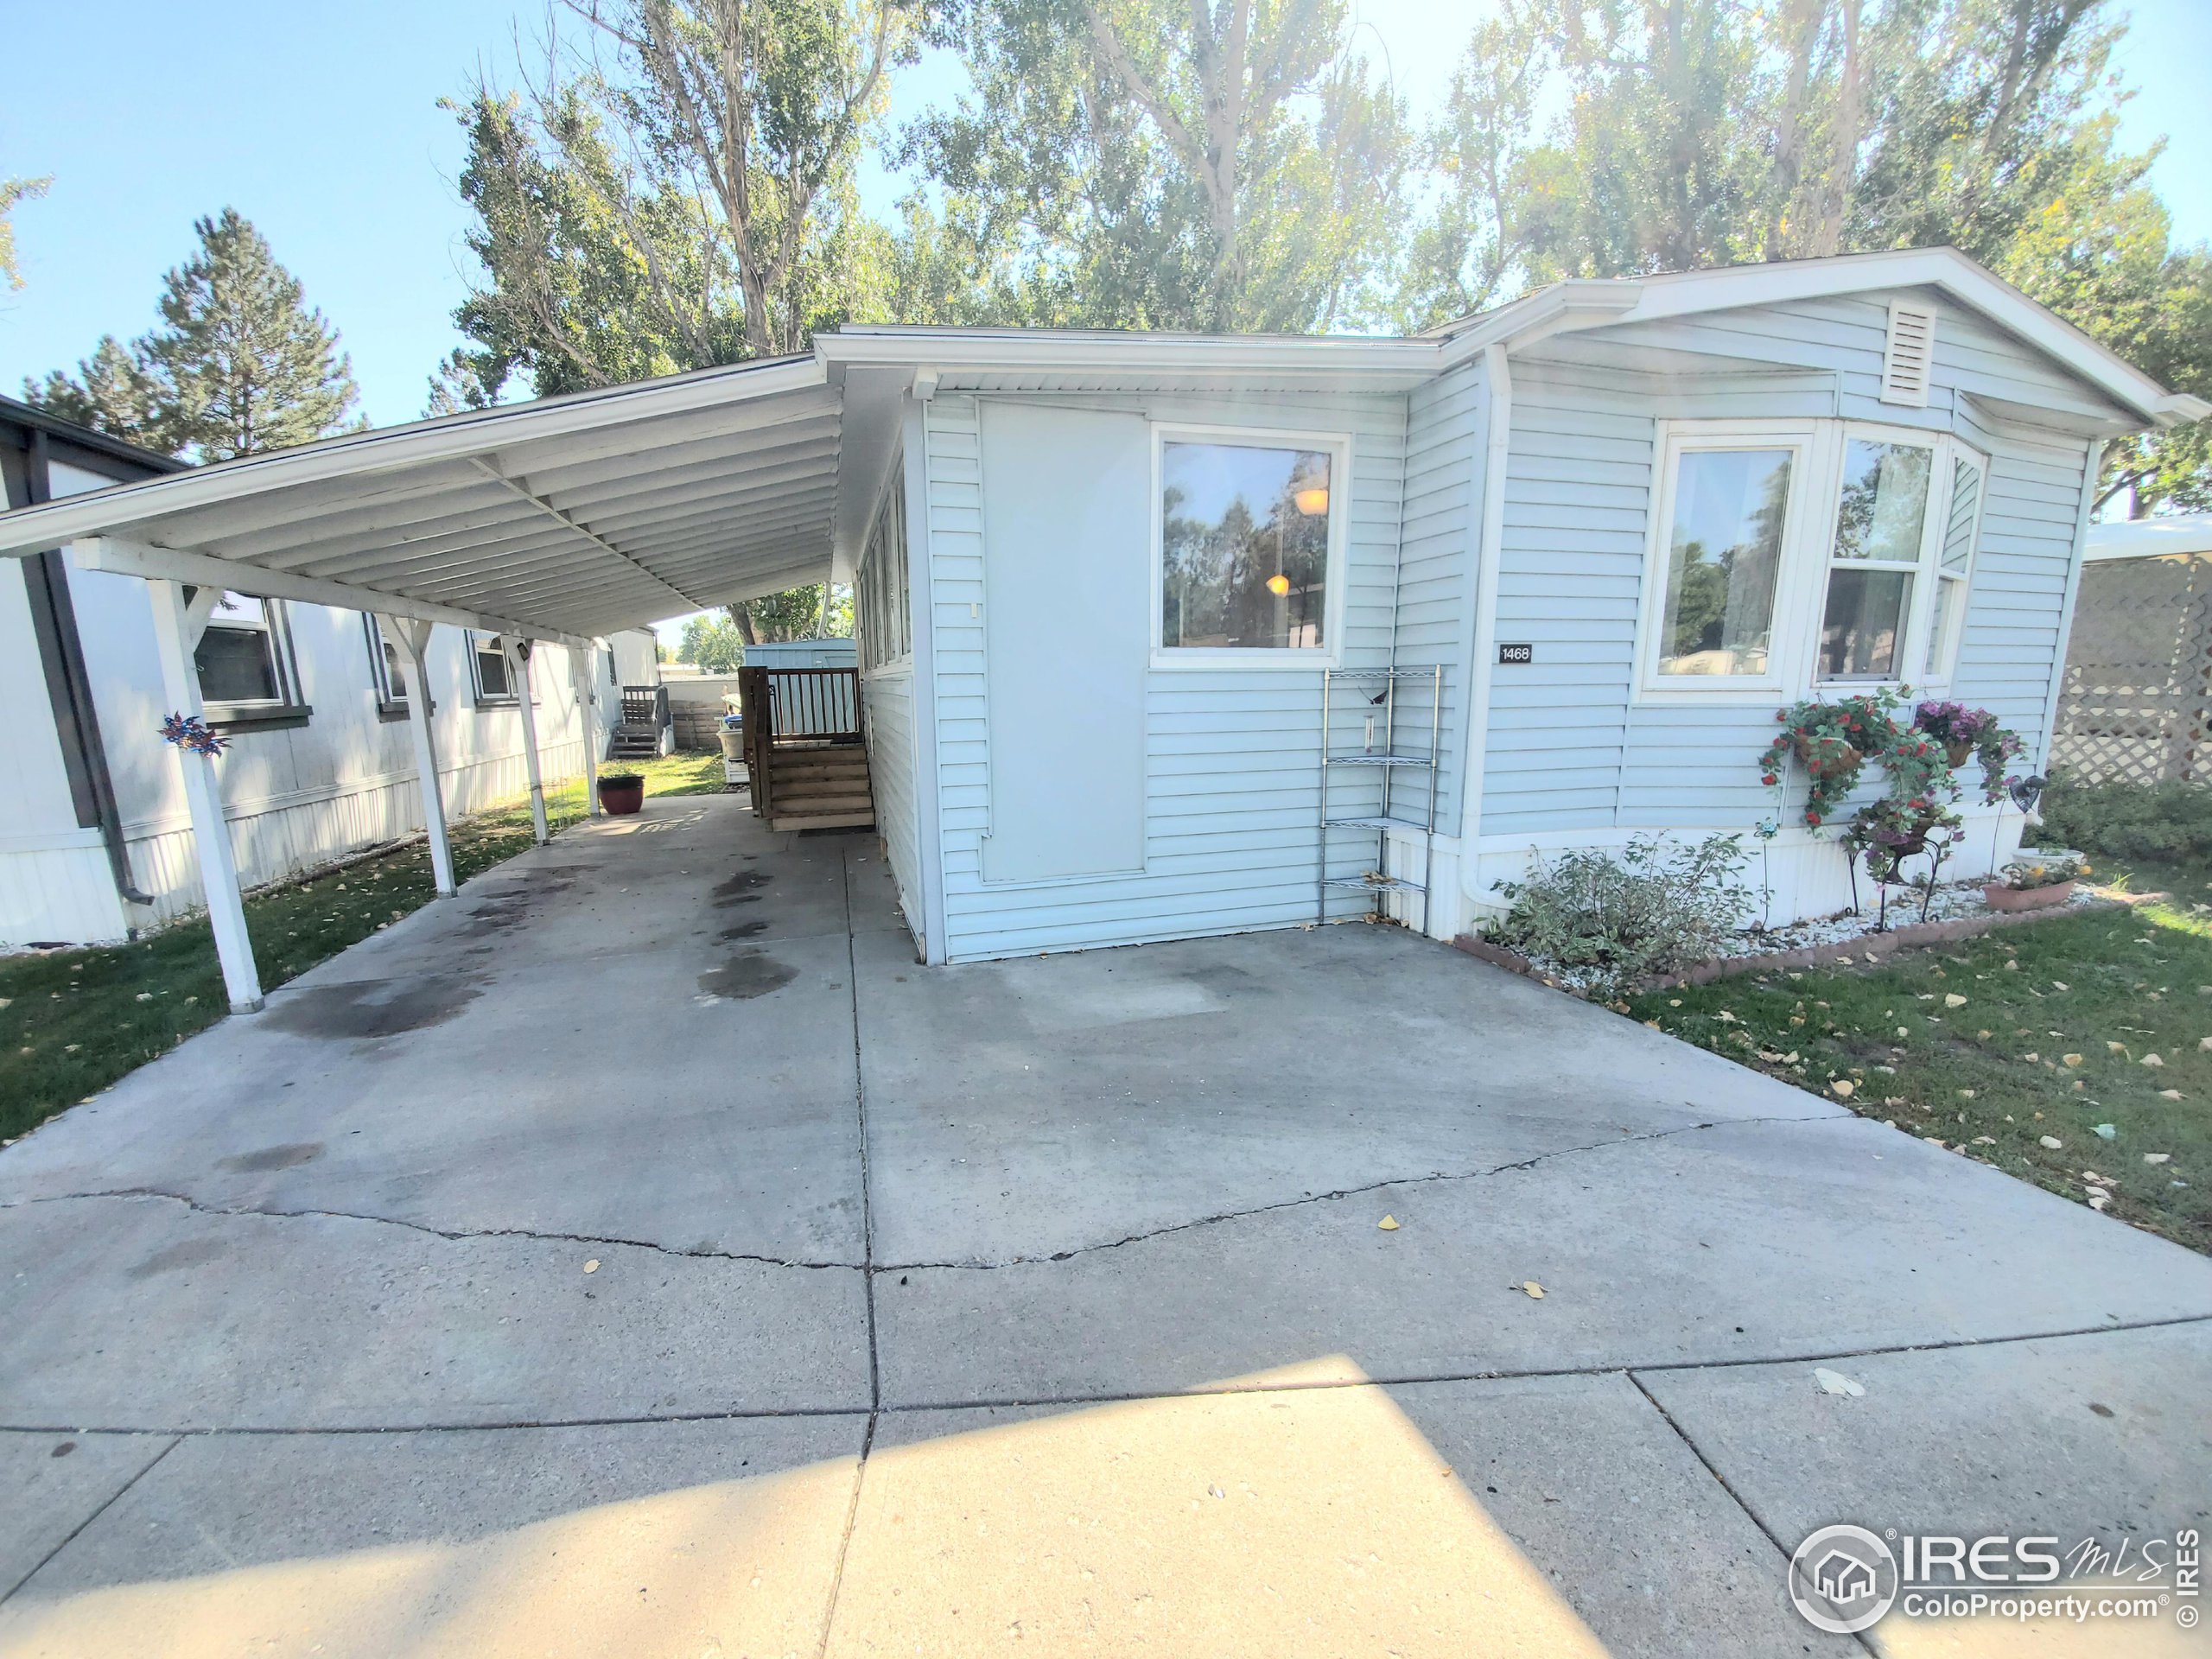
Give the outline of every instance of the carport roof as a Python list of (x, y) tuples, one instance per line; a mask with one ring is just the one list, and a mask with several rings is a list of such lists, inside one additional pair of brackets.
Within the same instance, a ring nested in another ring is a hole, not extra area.
[(814, 355), (718, 368), (353, 435), (78, 495), (0, 516), (0, 555), (19, 556), (73, 543), (83, 565), (548, 638), (576, 639), (819, 579), (829, 567), (846, 420), (845, 395)]
[(1421, 340), (862, 327), (819, 338), (813, 352), (355, 434), (87, 493), (0, 516), (0, 557), (70, 544), (79, 566), (569, 641), (849, 573), (898, 441), (902, 399), (944, 386), (1031, 390), (1405, 389), (1432, 372), (1438, 348)]

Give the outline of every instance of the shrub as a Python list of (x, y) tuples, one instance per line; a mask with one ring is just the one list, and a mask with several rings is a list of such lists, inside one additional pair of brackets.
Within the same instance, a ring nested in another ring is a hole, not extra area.
[(1616, 856), (1594, 849), (1568, 850), (1547, 861), (1537, 857), (1526, 880), (1500, 885), (1511, 906), (1506, 915), (1487, 937), (1557, 972), (1561, 980), (1609, 999), (1624, 995), (1643, 979), (1673, 973), (1721, 953), (1751, 901), (1741, 878), (1745, 857), (1738, 836), (1719, 834), (1693, 846), (1681, 846), (1654, 835), (1634, 838)]
[(2055, 778), (2041, 798), (2042, 826), (2036, 833), (2039, 843), (2080, 848), (2105, 856), (2183, 862), (2212, 859), (2212, 791), (2177, 781), (2147, 786), (2119, 783), (2099, 785), (2081, 785)]

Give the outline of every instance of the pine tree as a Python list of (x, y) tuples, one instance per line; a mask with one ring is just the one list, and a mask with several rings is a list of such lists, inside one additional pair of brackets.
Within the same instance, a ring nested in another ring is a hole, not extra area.
[(340, 429), (358, 397), (347, 358), (337, 350), (338, 336), (319, 311), (304, 307), (302, 283), (276, 263), (266, 240), (232, 208), (195, 224), (202, 245), (199, 254), (167, 275), (161, 307), (164, 325), (147, 340), (147, 357), (162, 391), (163, 415), (180, 448), (188, 448), (205, 461), (302, 444)]
[(319, 311), (305, 306), (302, 284), (276, 261), (266, 240), (232, 208), (195, 223), (200, 249), (164, 277), (161, 325), (127, 348), (110, 335), (73, 376), (59, 372), (25, 385), (26, 398), (61, 415), (156, 449), (207, 462), (296, 445), (366, 423), (346, 418), (359, 397), (347, 359), (338, 348), (338, 336)]
[(156, 385), (141, 355), (111, 334), (104, 335), (92, 356), (79, 362), (76, 378), (60, 371), (49, 373), (42, 384), (27, 378), (24, 385), (25, 399), (63, 418), (163, 453), (175, 452), (161, 417)]

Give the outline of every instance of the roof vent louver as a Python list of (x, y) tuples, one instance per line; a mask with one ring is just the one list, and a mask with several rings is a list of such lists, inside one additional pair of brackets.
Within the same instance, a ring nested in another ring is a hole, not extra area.
[(1936, 318), (1932, 308), (1893, 302), (1890, 307), (1879, 400), (1887, 404), (1924, 408), (1928, 403)]

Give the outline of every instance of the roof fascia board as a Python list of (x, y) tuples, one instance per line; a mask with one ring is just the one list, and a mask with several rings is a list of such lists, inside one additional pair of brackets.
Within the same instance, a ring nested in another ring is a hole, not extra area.
[(590, 640), (543, 625), (454, 607), (344, 583), (269, 571), (256, 566), (112, 537), (81, 538), (67, 544), (79, 568), (152, 579), (168, 579), (198, 587), (218, 588), (261, 597), (282, 599), (518, 635), (575, 647), (588, 647)]
[[(2010, 331), (2152, 423), (2164, 427), (2212, 412), (2201, 399), (2169, 392), (2110, 351), (1953, 249), (1936, 248), (1733, 267), (1642, 282), (1634, 304), (1602, 321), (1624, 323), (1658, 321), (1717, 310), (1904, 287), (1932, 286)], [(1570, 328), (1602, 326), (1592, 315), (1569, 322)]]
[(1640, 301), (1643, 285), (1633, 281), (1574, 279), (1559, 283), (1529, 297), (1476, 318), (1467, 328), (1440, 341), (1442, 366), (1453, 366), (1481, 355), (1492, 345), (1503, 345), (1509, 353), (1561, 333), (1600, 327), (1622, 320)]
[(1200, 375), (1262, 378), (1313, 373), (1320, 382), (1370, 384), (1378, 389), (1409, 388), (1434, 374), (1439, 365), (1439, 345), (1432, 340), (1321, 336), (1198, 336), (1027, 332), (945, 332), (861, 327), (817, 337), (816, 352), (833, 370), (860, 365), (897, 366), (921, 375), (948, 372), (1047, 372), (1122, 374), (1135, 378), (1173, 378)]
[(60, 501), (0, 516), (0, 556), (19, 556), (137, 523), (279, 487), (380, 473), (410, 465), (488, 454), (507, 447), (598, 430), (613, 423), (729, 404), (824, 384), (823, 364), (810, 358), (716, 370), (665, 382), (652, 382), (345, 437), (68, 497)]

